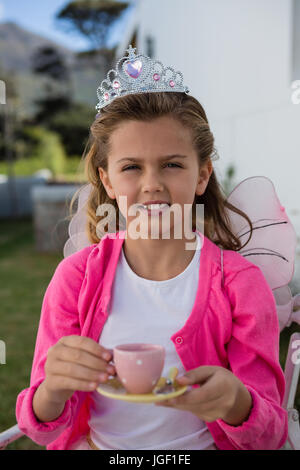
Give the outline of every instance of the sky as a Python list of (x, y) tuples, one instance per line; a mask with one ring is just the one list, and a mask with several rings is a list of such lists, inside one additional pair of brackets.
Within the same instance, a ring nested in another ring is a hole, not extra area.
[[(65, 33), (55, 25), (55, 14), (62, 9), (70, 1), (66, 0), (0, 0), (0, 23), (8, 21), (13, 21), (23, 28), (53, 40), (66, 47), (72, 50), (77, 51), (85, 50), (90, 47), (90, 43), (78, 34)], [(124, 18), (116, 28), (109, 38), (108, 47), (113, 47), (116, 43), (126, 23), (126, 14)]]

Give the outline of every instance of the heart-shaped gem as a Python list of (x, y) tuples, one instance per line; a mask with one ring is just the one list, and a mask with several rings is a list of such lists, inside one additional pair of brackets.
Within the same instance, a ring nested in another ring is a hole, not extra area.
[(140, 60), (136, 60), (134, 61), (130, 61), (126, 62), (125, 66), (125, 70), (128, 75), (133, 78), (138, 78), (140, 75), (142, 71), (142, 61)]

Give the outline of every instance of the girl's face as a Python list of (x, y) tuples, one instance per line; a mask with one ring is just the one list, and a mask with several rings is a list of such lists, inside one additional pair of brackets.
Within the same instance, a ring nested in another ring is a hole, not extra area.
[[(213, 168), (210, 161), (200, 169), (196, 152), (193, 147), (190, 132), (176, 120), (168, 116), (164, 116), (150, 122), (138, 121), (123, 122), (110, 136), (111, 150), (108, 159), (108, 172), (99, 167), (99, 175), (109, 197), (117, 200), (118, 206), (126, 221), (127, 225), (141, 213), (137, 211), (135, 216), (129, 216), (128, 211), (131, 206), (144, 203), (148, 201), (164, 201), (170, 204), (180, 204), (183, 217), (185, 204), (193, 204), (195, 195), (202, 195), (205, 191)], [(127, 212), (123, 203), (119, 204), (120, 196), (126, 196)], [(147, 211), (142, 211), (145, 217), (152, 218)]]

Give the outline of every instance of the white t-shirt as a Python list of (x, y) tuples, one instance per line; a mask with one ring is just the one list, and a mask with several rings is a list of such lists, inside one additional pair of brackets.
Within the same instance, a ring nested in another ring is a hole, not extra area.
[[(164, 281), (148, 280), (135, 274), (128, 264), (122, 248), (117, 265), (108, 317), (98, 343), (111, 350), (118, 344), (139, 342), (160, 344), (165, 347), (166, 352), (163, 376), (167, 375), (170, 367), (177, 366), (180, 375), (184, 374), (185, 370), (170, 338), (174, 333), (183, 327), (193, 308), (198, 287), (201, 246), (201, 237), (197, 234), (197, 247), (193, 259), (184, 271), (175, 277)], [(214, 441), (212, 436), (205, 423), (190, 412), (164, 407), (157, 407), (153, 404), (134, 403), (108, 398), (95, 392), (91, 393), (93, 401), (89, 423), (92, 439), (99, 448), (105, 450), (148, 450), (152, 449), (163, 450), (197, 450), (210, 448)]]

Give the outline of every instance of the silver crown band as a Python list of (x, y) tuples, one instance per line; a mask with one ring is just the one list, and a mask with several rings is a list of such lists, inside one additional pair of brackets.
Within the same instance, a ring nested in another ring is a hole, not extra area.
[[(148, 57), (142, 54), (138, 55), (135, 54), (136, 49), (130, 45), (127, 50), (128, 56), (121, 58), (117, 63), (116, 70), (112, 69), (107, 73), (107, 79), (103, 80), (97, 91), (99, 102), (96, 107), (98, 112), (118, 97), (130, 94), (154, 92), (182, 92), (188, 94), (190, 90), (183, 85), (183, 73), (176, 71), (171, 67), (164, 67), (160, 61), (155, 61)], [(121, 69), (119, 65), (123, 62)]]

